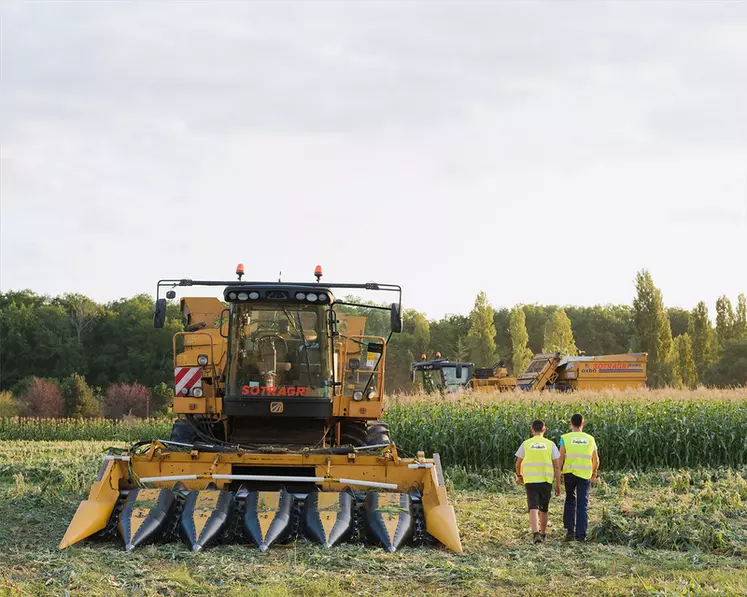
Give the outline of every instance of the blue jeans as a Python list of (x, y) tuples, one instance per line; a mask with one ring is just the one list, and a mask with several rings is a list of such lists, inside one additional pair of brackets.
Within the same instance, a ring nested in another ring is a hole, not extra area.
[(587, 533), (588, 521), (589, 480), (580, 478), (570, 472), (564, 475), (564, 482), (566, 493), (564, 508), (564, 526), (569, 534), (574, 534), (578, 538), (585, 538)]

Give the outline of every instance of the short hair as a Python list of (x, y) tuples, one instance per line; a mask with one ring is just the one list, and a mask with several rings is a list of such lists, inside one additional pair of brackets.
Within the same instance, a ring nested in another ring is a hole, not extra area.
[(532, 422), (532, 430), (536, 432), (542, 432), (545, 427), (545, 423), (541, 420), (537, 419)]
[(582, 415), (578, 413), (576, 413), (572, 415), (571, 419), (571, 423), (573, 426), (580, 427), (584, 424), (584, 419)]

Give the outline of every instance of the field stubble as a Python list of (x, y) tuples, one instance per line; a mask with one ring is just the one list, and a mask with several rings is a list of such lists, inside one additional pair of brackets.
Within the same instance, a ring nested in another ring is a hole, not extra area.
[(126, 555), (119, 544), (88, 542), (58, 553), (56, 546), (99, 465), (109, 442), (0, 442), (0, 595), (87, 595), (91, 597), (129, 595), (328, 595), (515, 595), (564, 597), (574, 595), (747, 595), (747, 485), (745, 468), (606, 473), (593, 491), (591, 532), (595, 543), (564, 544), (561, 517), (562, 499), (552, 499), (549, 543), (536, 547), (529, 544), (523, 493), (506, 472), (493, 471), (482, 477), (477, 472), (465, 477), (463, 469), (448, 469), (450, 495), (456, 507), (466, 553), (460, 556), (442, 549), (410, 548), (394, 554), (350, 544), (330, 551), (304, 543), (270, 549), (267, 555), (244, 545), (221, 546), (195, 554), (179, 543), (149, 546)]

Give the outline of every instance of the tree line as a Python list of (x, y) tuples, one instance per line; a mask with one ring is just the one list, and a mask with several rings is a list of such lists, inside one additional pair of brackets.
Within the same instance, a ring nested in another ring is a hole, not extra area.
[[(387, 352), (386, 379), (389, 390), (408, 389), (410, 365), (424, 354), (431, 358), (438, 352), (451, 359), (472, 362), (479, 366), (491, 366), (502, 360), (512, 373), (521, 373), (535, 353), (554, 351), (569, 355), (649, 352), (648, 378), (650, 386), (743, 385), (747, 383), (747, 308), (744, 294), (738, 295), (735, 307), (727, 296), (718, 298), (714, 323), (703, 301), (690, 310), (665, 307), (661, 291), (656, 287), (649, 272), (643, 269), (636, 277), (636, 296), (632, 305), (567, 306), (546, 305), (523, 305), (493, 309), (484, 291), (479, 293), (469, 315), (450, 314), (433, 321), (415, 309), (405, 309), (403, 333), (393, 336)], [(13, 408), (22, 413), (37, 412), (46, 404), (58, 414), (89, 416), (100, 414), (116, 416), (120, 404), (130, 405), (132, 413), (153, 413), (166, 408), (173, 379), (172, 335), (184, 327), (177, 303), (170, 304), (164, 329), (152, 328), (153, 299), (146, 294), (101, 304), (77, 293), (51, 297), (24, 290), (0, 293), (0, 390), (13, 393), (0, 396), (0, 417), (4, 403), (14, 400)], [(388, 334), (388, 312), (367, 309), (369, 333)]]

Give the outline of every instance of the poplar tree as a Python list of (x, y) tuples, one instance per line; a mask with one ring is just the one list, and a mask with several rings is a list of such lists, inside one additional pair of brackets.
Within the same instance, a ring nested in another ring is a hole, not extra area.
[(532, 353), (528, 346), (528, 342), (529, 338), (526, 326), (526, 317), (522, 306), (517, 306), (511, 311), (509, 323), (509, 327), (512, 349), (512, 368), (514, 375), (518, 375), (525, 371), (532, 358)]
[(673, 379), (672, 344), (672, 336), (669, 320), (664, 307), (661, 291), (654, 285), (653, 280), (648, 270), (640, 270), (636, 277), (636, 288), (637, 292), (634, 302), (634, 312), (635, 344), (638, 351), (648, 353), (648, 384), (653, 387), (661, 387), (672, 383)]
[(454, 350), (455, 350), (454, 359), (459, 362), (462, 361), (466, 361), (469, 355), (469, 348), (468, 344), (463, 337), (459, 336), (457, 339)]
[(688, 388), (694, 388), (697, 384), (696, 366), (693, 357), (693, 349), (691, 339), (688, 333), (683, 333), (674, 340), (676, 356), (675, 365), (675, 378), (684, 386)]
[(700, 301), (691, 312), (690, 324), (688, 333), (691, 339), (693, 358), (696, 368), (698, 379), (702, 379), (707, 369), (711, 366), (713, 358), (713, 329), (708, 314), (708, 309), (704, 301)]
[(743, 292), (738, 297), (736, 313), (734, 325), (734, 339), (739, 341), (747, 339), (747, 301)]
[(496, 341), (495, 343), (496, 329), (494, 323), (494, 311), (488, 300), (484, 291), (479, 291), (470, 315), (471, 325), (468, 334), (469, 353), (476, 365), (485, 367), (492, 366), (497, 360)]
[(716, 300), (716, 344), (718, 356), (722, 355), (727, 343), (734, 338), (735, 324), (734, 312), (730, 300), (724, 294)]
[(563, 309), (560, 308), (555, 310), (546, 323), (545, 328), (543, 348), (543, 352), (558, 352), (564, 355), (569, 355), (574, 356), (578, 354), (578, 350), (575, 344), (570, 320)]

